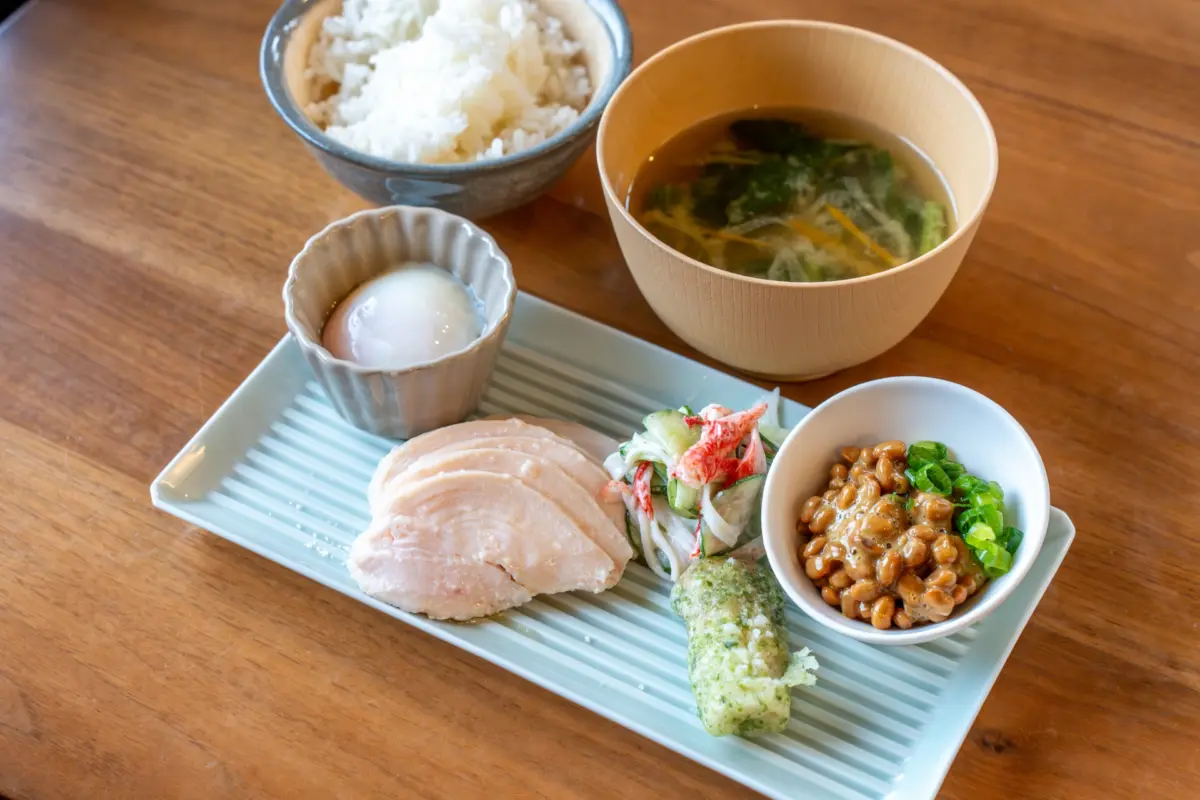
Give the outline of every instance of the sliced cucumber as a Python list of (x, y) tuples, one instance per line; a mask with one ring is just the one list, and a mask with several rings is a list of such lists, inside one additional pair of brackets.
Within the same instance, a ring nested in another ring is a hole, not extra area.
[(691, 408), (690, 406), (684, 405), (678, 409), (680, 413), (686, 416), (694, 416), (695, 412)]
[(699, 427), (692, 428), (686, 423), (684, 414), (679, 411), (669, 409), (652, 413), (644, 418), (643, 422), (649, 436), (662, 444), (673, 462), (681, 457), (685, 451), (699, 440), (701, 432)]
[[(739, 541), (746, 539), (745, 535), (759, 509), (759, 496), (765, 481), (765, 475), (760, 474), (745, 477), (715, 495), (712, 502), (713, 510), (730, 525), (738, 529), (741, 533)], [(730, 546), (711, 533), (707, 524), (701, 524), (701, 551), (704, 556), (712, 555), (729, 550)]]
[(650, 491), (652, 495), (661, 495), (665, 496), (667, 493), (668, 480), (665, 466), (657, 462), (653, 462), (653, 472), (650, 479)]
[(709, 532), (707, 525), (701, 525), (700, 540), (700, 557), (706, 557), (718, 554), (729, 549), (727, 545)]
[(673, 511), (683, 517), (696, 520), (699, 516), (699, 505), (700, 491), (683, 484), (678, 479), (670, 478), (667, 484), (667, 499)]
[(766, 479), (766, 474), (757, 474), (745, 477), (717, 493), (713, 499), (713, 507), (727, 522), (739, 528), (744, 528), (758, 508), (758, 499)]
[(777, 451), (790, 432), (788, 429), (766, 424), (760, 422), (758, 427), (760, 436), (766, 449), (770, 452)]

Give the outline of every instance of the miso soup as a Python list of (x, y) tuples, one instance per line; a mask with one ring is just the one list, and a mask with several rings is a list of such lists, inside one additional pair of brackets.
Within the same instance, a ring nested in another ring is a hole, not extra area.
[(630, 212), (652, 235), (677, 251), (715, 267), (750, 276), (788, 282), (834, 281), (869, 275), (901, 265), (935, 248), (948, 236), (954, 225), (952, 201), (943, 181), (930, 161), (910, 143), (862, 121), (821, 110), (755, 110), (706, 120), (670, 140), (649, 158), (636, 175), (627, 201)]

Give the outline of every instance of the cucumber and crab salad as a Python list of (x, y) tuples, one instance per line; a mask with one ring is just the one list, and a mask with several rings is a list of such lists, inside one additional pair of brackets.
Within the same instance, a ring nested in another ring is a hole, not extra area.
[(671, 606), (687, 625), (689, 678), (702, 724), (710, 735), (752, 735), (781, 732), (787, 727), (791, 709), (791, 686), (814, 685), (817, 663), (806, 647), (793, 654), (789, 653), (783, 615), (784, 602), (781, 589), (763, 558), (757, 562), (733, 556), (703, 558), (693, 563), (671, 589)]
[(718, 404), (709, 405), (697, 413), (688, 407), (656, 411), (643, 418), (643, 430), (637, 432), (604, 462), (612, 478), (624, 485), (623, 495), (627, 510), (626, 530), (637, 558), (663, 579), (677, 581), (692, 560), (725, 552), (757, 534), (760, 496), (768, 467), (788, 431), (779, 426), (778, 392), (747, 410), (735, 412)]

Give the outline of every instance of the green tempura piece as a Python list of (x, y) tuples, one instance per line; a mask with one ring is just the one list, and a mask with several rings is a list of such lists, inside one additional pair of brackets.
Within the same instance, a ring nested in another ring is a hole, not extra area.
[(791, 711), (790, 686), (814, 684), (817, 664), (807, 649), (789, 656), (783, 617), (783, 599), (781, 589), (766, 565), (725, 556), (697, 560), (672, 588), (672, 609), (685, 621), (688, 633), (689, 676), (701, 721), (710, 735), (753, 735), (785, 731)]

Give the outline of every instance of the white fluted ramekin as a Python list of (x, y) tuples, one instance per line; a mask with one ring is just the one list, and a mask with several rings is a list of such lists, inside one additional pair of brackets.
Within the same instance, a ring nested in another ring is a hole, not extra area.
[[(330, 225), (310, 239), (292, 262), (283, 292), (287, 325), (338, 414), (357, 427), (390, 438), (406, 438), (465, 419), (476, 407), (493, 369), (512, 314), (516, 290), (510, 262), (489, 235), (465, 219), (435, 209), (394, 206), (359, 212)], [(432, 361), (397, 370), (370, 369), (335, 357), (320, 344), (323, 326), (337, 304), (360, 284), (393, 266), (406, 262), (428, 262), (449, 271), (473, 290), (482, 303), (485, 319), (481, 336), (465, 348)]]

